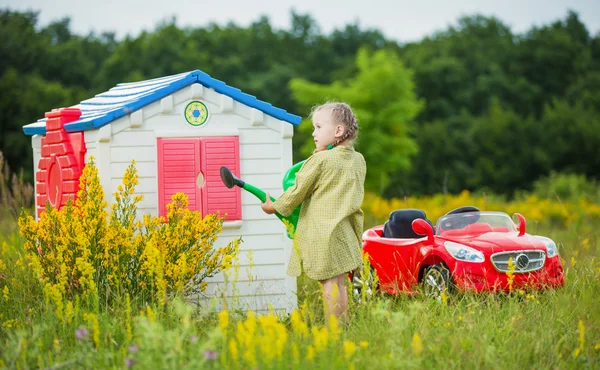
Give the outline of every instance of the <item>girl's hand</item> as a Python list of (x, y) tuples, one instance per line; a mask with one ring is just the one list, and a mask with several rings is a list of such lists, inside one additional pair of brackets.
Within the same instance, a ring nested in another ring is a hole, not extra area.
[(273, 206), (273, 202), (272, 202), (268, 193), (266, 193), (266, 200), (265, 202), (261, 204), (261, 207), (264, 212), (268, 214), (272, 214), (276, 212), (276, 211)]

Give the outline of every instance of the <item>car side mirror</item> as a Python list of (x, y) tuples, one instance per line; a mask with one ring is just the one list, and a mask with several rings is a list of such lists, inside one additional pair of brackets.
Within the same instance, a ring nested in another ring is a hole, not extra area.
[(522, 236), (525, 234), (526, 230), (526, 221), (524, 216), (518, 213), (515, 213), (513, 216), (513, 220), (516, 218), (514, 217), (518, 218), (519, 222), (517, 226), (519, 232), (518, 236)]
[(419, 235), (426, 235), (428, 239), (428, 241), (432, 242), (433, 240), (433, 229), (431, 225), (429, 223), (422, 219), (418, 218), (419, 219), (415, 219), (412, 223), (412, 228), (415, 233)]

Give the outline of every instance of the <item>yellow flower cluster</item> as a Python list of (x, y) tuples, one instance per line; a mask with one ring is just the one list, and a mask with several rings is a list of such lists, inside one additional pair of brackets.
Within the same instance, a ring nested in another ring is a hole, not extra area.
[(385, 199), (373, 194), (366, 194), (362, 209), (369, 212), (379, 221), (386, 220), (391, 212), (398, 209), (411, 208), (417, 208), (425, 211), (428, 218), (435, 221), (441, 216), (453, 209), (467, 205), (473, 205), (482, 210), (506, 212), (508, 214), (521, 213), (528, 219), (543, 222), (549, 222), (566, 226), (573, 222), (586, 218), (600, 220), (600, 205), (584, 200), (574, 203), (562, 202), (558, 200), (542, 199), (532, 195), (523, 200), (507, 202), (490, 199), (480, 196), (473, 196), (466, 190), (457, 195), (451, 195), (437, 194), (432, 196)]
[(91, 313), (85, 313), (84, 316), (84, 320), (87, 321), (89, 326), (92, 330), (92, 336), (93, 342), (97, 349), (98, 348), (99, 348), (101, 344), (100, 339), (100, 327), (98, 318), (95, 314)]
[(7, 285), (6, 284), (2, 290), (4, 300), (7, 302), (9, 301), (10, 294), (9, 293), (9, 289)]
[(513, 287), (514, 281), (514, 277), (515, 277), (514, 273), (516, 269), (516, 265), (513, 260), (512, 257), (509, 257), (508, 264), (508, 271), (506, 272), (508, 285), (509, 288), (509, 292), (511, 292)]
[(103, 302), (127, 292), (131, 297), (142, 297), (164, 304), (167, 298), (177, 293), (186, 294), (203, 291), (206, 287), (205, 279), (229, 268), (238, 255), (240, 239), (219, 248), (212, 248), (222, 228), (223, 219), (213, 214), (203, 217), (199, 212), (187, 210), (188, 200), (184, 193), (175, 194), (169, 204), (167, 218), (144, 215), (138, 220), (137, 205), (142, 199), (142, 195), (135, 195), (135, 186), (139, 183), (134, 161), (125, 172), (122, 183), (114, 194), (115, 201), (109, 213), (93, 158), (90, 158), (80, 178), (80, 188), (74, 205), (70, 199), (62, 209), (56, 210), (48, 204), (38, 221), (23, 212), (19, 219), (20, 233), (25, 238), (24, 248), (30, 252), (30, 268), (34, 269), (45, 286), (47, 300), (54, 303), (59, 317), (63, 317), (64, 300), (80, 294)]
[(578, 324), (579, 340), (579, 347), (574, 350), (573, 353), (573, 357), (576, 358), (578, 357), (580, 353), (584, 350), (585, 346), (585, 326), (582, 320), (579, 320)]
[[(98, 177), (98, 172), (92, 159), (81, 175), (77, 201), (75, 206), (71, 200), (59, 211), (47, 204), (46, 209), (42, 214), (37, 222), (23, 211), (19, 220), (20, 231), (25, 240), (24, 248), (34, 256), (35, 262), (30, 264), (36, 271), (44, 283), (56, 286), (60, 295), (67, 296), (82, 293), (86, 296), (95, 295), (98, 291), (95, 277), (101, 260), (93, 257), (101, 253), (106, 227), (106, 216), (104, 196)], [(56, 299), (56, 291), (51, 294)]]
[(328, 364), (353, 362), (358, 351), (368, 347), (368, 342), (364, 341), (358, 343), (342, 339), (342, 332), (335, 315), (329, 318), (327, 325), (309, 327), (301, 310), (294, 310), (290, 316), (290, 331), (275, 313), (271, 312), (266, 315), (256, 315), (253, 311), (248, 312), (246, 318), (234, 323), (226, 310), (219, 313), (219, 319), (218, 330), (222, 336), (223, 349), (227, 352), (221, 357), (222, 365), (226, 368), (241, 368), (272, 367), (279, 364), (295, 368), (301, 368), (305, 366), (316, 366), (315, 361), (320, 360), (332, 361)]
[(419, 334), (415, 333), (413, 336), (411, 343), (411, 348), (413, 352), (416, 356), (419, 356), (423, 350), (423, 346), (421, 338)]
[(170, 290), (185, 293), (198, 293), (206, 289), (206, 284), (202, 284), (206, 279), (221, 271), (228, 270), (239, 254), (240, 239), (236, 239), (223, 247), (217, 248), (212, 247), (222, 229), (223, 219), (215, 214), (210, 214), (203, 217), (199, 212), (187, 210), (188, 200), (184, 193), (177, 193), (172, 198), (173, 202), (167, 205), (168, 212), (165, 220), (160, 220), (165, 223), (159, 226), (150, 218), (145, 218), (144, 228), (151, 231), (146, 237), (146, 248), (141, 254), (139, 259), (140, 265), (139, 275), (149, 277), (148, 283), (154, 281), (155, 289), (162, 291), (166, 288)]

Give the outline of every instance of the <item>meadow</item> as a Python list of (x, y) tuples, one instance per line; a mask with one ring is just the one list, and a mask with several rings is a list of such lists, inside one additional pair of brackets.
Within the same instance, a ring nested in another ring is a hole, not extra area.
[(422, 295), (375, 296), (361, 303), (351, 301), (349, 323), (325, 320), (318, 283), (301, 276), (298, 281), (298, 309), (289, 314), (254, 315), (233, 303), (223, 312), (200, 309), (183, 298), (203, 288), (207, 277), (220, 271), (233, 272), (237, 269), (237, 242), (218, 250), (210, 249), (223, 221), (185, 211), (185, 198), (177, 198), (170, 208), (170, 221), (162, 227), (155, 217), (136, 218), (136, 167), (132, 164), (121, 188), (114, 195), (117, 204), (107, 211), (93, 165), (86, 168), (77, 202), (58, 211), (49, 209), (38, 222), (31, 217), (32, 209), (20, 207), (31, 204), (32, 188), (0, 167), (0, 369), (95, 369), (112, 368), (157, 369), (386, 369), (407, 368), (474, 369), (514, 369), (525, 368), (596, 369), (600, 367), (600, 239), (599, 235), (600, 207), (595, 199), (542, 198), (529, 194), (507, 201), (499, 197), (463, 193), (452, 195), (386, 200), (370, 194), (365, 200), (366, 227), (382, 223), (393, 209), (411, 207), (424, 209), (432, 220), (456, 206), (471, 204), (483, 209), (522, 213), (528, 220), (528, 233), (546, 235), (556, 241), (567, 277), (564, 288), (544, 291), (514, 291), (510, 294), (454, 293), (441, 302), (427, 299)]

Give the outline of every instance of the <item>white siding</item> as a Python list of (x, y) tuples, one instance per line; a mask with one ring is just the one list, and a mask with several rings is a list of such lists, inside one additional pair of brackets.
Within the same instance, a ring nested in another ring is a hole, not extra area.
[(252, 144), (240, 143), (240, 157), (246, 159), (276, 159), (281, 160), (281, 144)]

